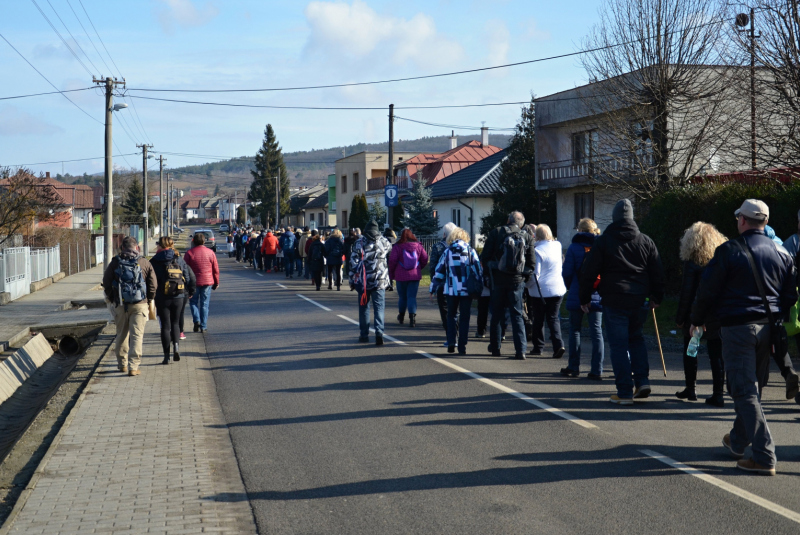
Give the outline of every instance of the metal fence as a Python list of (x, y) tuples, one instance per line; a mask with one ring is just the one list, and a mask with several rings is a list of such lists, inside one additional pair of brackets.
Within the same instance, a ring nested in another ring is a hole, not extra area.
[(100, 236), (95, 238), (95, 265), (100, 265), (104, 263), (104, 255), (105, 251), (104, 242), (104, 236)]
[(41, 248), (31, 250), (30, 255), (31, 277), (30, 282), (37, 282), (53, 276), (61, 271), (60, 247), (54, 247), (50, 248)]
[(30, 293), (30, 250), (28, 247), (6, 248), (0, 256), (0, 292), (8, 292), (12, 301)]

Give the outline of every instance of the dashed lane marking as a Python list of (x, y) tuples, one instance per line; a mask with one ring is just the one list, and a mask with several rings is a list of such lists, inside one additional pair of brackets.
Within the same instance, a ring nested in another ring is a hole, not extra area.
[(800, 514), (726, 482), (657, 452), (649, 449), (641, 449), (640, 452), (671, 467), (698, 478), (708, 483), (739, 497), (751, 502), (797, 523), (800, 523)]
[(284, 289), (289, 289), (286, 286), (281, 283), (277, 283), (277, 281), (275, 284)]
[[(402, 345), (407, 345), (406, 343), (384, 333), (383, 337), (395, 343)], [(351, 323), (359, 326), (359, 322), (352, 319), (346, 316), (342, 315), (337, 315), (338, 317)], [(370, 328), (370, 332), (375, 332), (374, 328)]]
[(308, 298), (303, 295), (298, 293), (297, 296), (309, 302), (326, 311), (331, 311), (333, 310), (313, 300)]

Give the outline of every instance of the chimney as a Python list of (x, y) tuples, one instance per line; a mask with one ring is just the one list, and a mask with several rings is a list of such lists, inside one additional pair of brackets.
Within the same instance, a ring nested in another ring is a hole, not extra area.
[(482, 146), (488, 146), (489, 144), (489, 138), (488, 127), (482, 126), (481, 129), (481, 142)]
[(454, 131), (451, 131), (450, 144), (450, 149), (455, 149), (457, 146), (457, 136), (454, 135)]
[(46, 178), (50, 178), (50, 172), (46, 172)]

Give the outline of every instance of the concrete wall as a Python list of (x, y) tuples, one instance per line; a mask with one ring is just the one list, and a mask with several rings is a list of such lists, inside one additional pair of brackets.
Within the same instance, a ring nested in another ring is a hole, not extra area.
[[(558, 240), (564, 249), (568, 247), (573, 237), (576, 233), (575, 226), (575, 202), (574, 197), (576, 193), (583, 193), (592, 192), (592, 187), (583, 187), (559, 189), (557, 193), (557, 204)], [(602, 232), (612, 221), (612, 210), (617, 201), (623, 198), (630, 198), (623, 190), (607, 188), (594, 188), (594, 220)]]
[[(485, 237), (484, 235), (480, 234), (480, 230), (482, 219), (491, 211), (492, 201), (491, 197), (467, 197), (460, 200), (471, 207), (473, 211), (472, 232), (476, 247), (482, 247)], [(457, 199), (449, 199), (445, 200), (434, 200), (434, 210), (437, 211), (440, 228), (449, 222), (458, 223), (452, 220), (452, 209), (460, 209), (461, 213), (461, 227), (470, 233), (470, 212), (468, 208), (459, 203)]]

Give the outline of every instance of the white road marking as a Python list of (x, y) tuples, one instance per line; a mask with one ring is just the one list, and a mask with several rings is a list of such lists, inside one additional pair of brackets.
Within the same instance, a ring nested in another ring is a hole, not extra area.
[(355, 325), (359, 325), (359, 322), (343, 315), (337, 315), (338, 317), (347, 321)]
[(417, 353), (426, 357), (443, 365), (465, 374), (477, 380), (535, 406), (545, 411), (588, 429), (596, 429), (597, 426), (575, 416), (514, 390), (494, 381), (490, 380), (444, 359), (439, 358), (420, 350), (416, 350)]
[[(382, 336), (392, 342), (402, 345), (406, 345), (406, 343), (384, 333)], [(337, 315), (338, 317), (347, 321), (355, 325), (359, 325), (359, 322), (348, 317), (343, 315)], [(375, 332), (374, 328), (370, 328), (370, 332)]]
[(263, 276), (261, 277), (265, 276), (261, 273), (257, 273), (258, 276)]
[(305, 300), (309, 302), (326, 311), (331, 311), (333, 310), (313, 300), (308, 298), (303, 295), (298, 293), (296, 295)]
[(680, 462), (652, 450), (642, 449), (640, 452), (661, 462), (702, 480), (732, 494), (751, 502), (797, 523), (800, 523), (800, 513), (795, 512), (726, 482)]
[(285, 285), (276, 282), (275, 284), (281, 287), (281, 288), (288, 289)]

